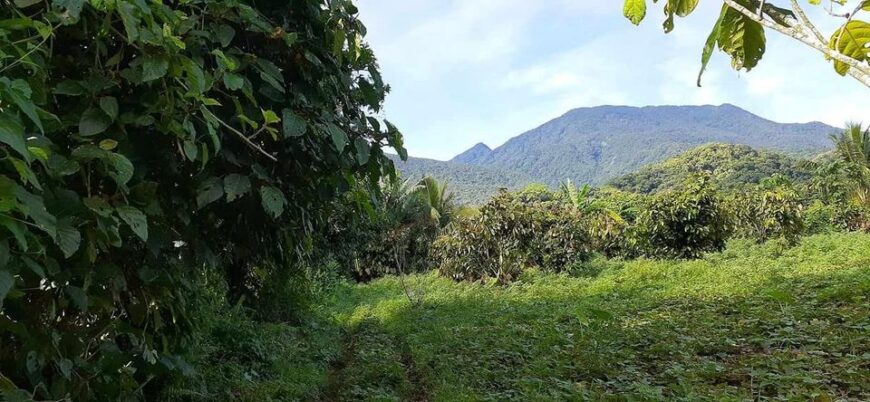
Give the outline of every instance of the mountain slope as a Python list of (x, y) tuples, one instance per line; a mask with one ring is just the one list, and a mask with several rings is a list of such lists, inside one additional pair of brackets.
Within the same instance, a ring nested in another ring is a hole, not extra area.
[(575, 109), (534, 129), (515, 137), (490, 152), (465, 152), (460, 159), (466, 164), (485, 166), (497, 169), (511, 169), (552, 186), (567, 178), (583, 183), (601, 184), (612, 178), (632, 172), (645, 165), (660, 161), (702, 144), (713, 142), (749, 145), (754, 148), (778, 150), (790, 153), (807, 155), (817, 153), (829, 147), (829, 134), (836, 132), (836, 128), (820, 123), (792, 124), (777, 123), (757, 116), (735, 106), (726, 104), (719, 106), (663, 106), (645, 107), (605, 106)]
[(478, 143), (471, 148), (456, 156), (449, 161), (451, 162), (473, 164), (477, 161), (484, 159), (490, 155), (492, 151), (488, 146), (482, 143)]
[(643, 193), (652, 193), (677, 187), (686, 181), (692, 174), (702, 172), (709, 173), (717, 184), (724, 188), (736, 188), (746, 184), (755, 184), (766, 178), (778, 173), (787, 177), (794, 181), (801, 181), (809, 178), (810, 172), (805, 168), (801, 167), (800, 160), (775, 152), (754, 149), (745, 145), (723, 144), (708, 144), (690, 150), (673, 158), (643, 167), (638, 171), (612, 180), (609, 184), (621, 190)]
[(455, 200), (461, 204), (483, 204), (501, 188), (515, 190), (533, 182), (532, 178), (520, 173), (506, 169), (496, 169), (488, 167), (418, 158), (409, 157), (407, 161), (401, 161), (398, 156), (390, 155), (403, 179), (417, 181), (424, 176), (431, 176), (448, 183), (448, 190), (455, 194)]

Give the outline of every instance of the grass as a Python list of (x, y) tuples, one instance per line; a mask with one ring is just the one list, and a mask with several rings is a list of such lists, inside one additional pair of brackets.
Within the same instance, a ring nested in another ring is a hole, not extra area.
[[(343, 373), (342, 385), (355, 392), (344, 394), (345, 399), (408, 399), (408, 386), (424, 387), (427, 400), (607, 400), (744, 400), (762, 398), (805, 401), (814, 397), (847, 400), (870, 400), (870, 235), (849, 234), (809, 237), (800, 246), (784, 250), (776, 243), (759, 246), (736, 242), (727, 251), (695, 261), (678, 262), (641, 260), (627, 262), (599, 261), (594, 278), (530, 273), (513, 286), (505, 287), (453, 282), (432, 274), (408, 278), (407, 285), (424, 301), (416, 308), (408, 301), (398, 280), (390, 277), (370, 284), (344, 287), (326, 309), (351, 330), (357, 357)], [(402, 353), (410, 354), (418, 379), (402, 377)]]
[[(251, 364), (235, 362), (233, 371), (214, 365), (208, 374), (229, 384), (222, 395), (241, 400), (420, 400), (443, 401), (505, 400), (786, 400), (870, 400), (870, 234), (834, 234), (808, 237), (796, 248), (784, 248), (776, 242), (760, 245), (734, 241), (727, 250), (695, 261), (594, 261), (571, 274), (528, 273), (511, 286), (454, 282), (432, 273), (407, 277), (405, 283), (417, 303), (410, 302), (398, 278), (387, 278), (363, 285), (341, 284), (313, 314), (313, 326), (264, 330), (272, 341), (262, 354), (277, 357), (257, 378), (237, 380)], [(274, 337), (287, 330), (286, 338)]]

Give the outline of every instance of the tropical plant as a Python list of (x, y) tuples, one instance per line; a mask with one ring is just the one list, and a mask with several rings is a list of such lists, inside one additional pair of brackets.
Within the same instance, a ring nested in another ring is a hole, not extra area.
[(449, 220), (453, 206), (453, 202), (454, 194), (447, 190), (448, 182), (439, 183), (439, 181), (431, 176), (426, 176), (417, 184), (417, 192), (422, 198), (428, 208), (430, 219), (441, 227)]
[(536, 198), (529, 199), (523, 192), (513, 193), (503, 191), (480, 209), (479, 214), (452, 222), (433, 244), (434, 256), (442, 274), (457, 280), (476, 280), (492, 278), (504, 283), (512, 281), (528, 266), (533, 265), (549, 271), (562, 271), (570, 264), (587, 260), (590, 255), (590, 242), (581, 213), (559, 201), (540, 201)]
[(796, 244), (807, 228), (804, 218), (804, 207), (798, 194), (790, 181), (783, 176), (775, 176), (763, 182), (755, 189), (739, 193), (731, 200), (736, 222), (736, 229), (738, 234), (754, 239), (760, 243), (775, 238), (781, 238), (790, 244)]
[(639, 216), (635, 233), (643, 254), (654, 257), (677, 258), (697, 258), (706, 252), (722, 251), (731, 229), (731, 222), (714, 187), (710, 185), (708, 176), (696, 175), (689, 179), (683, 189), (663, 192), (652, 196)]
[(852, 181), (851, 185), (850, 200), (858, 205), (870, 207), (870, 127), (864, 129), (861, 124), (852, 123), (840, 134), (831, 136), (834, 142), (836, 152), (842, 161), (846, 163), (847, 170)]
[(392, 125), (376, 117), (388, 88), (382, 81), (371, 49), (362, 41), (365, 29), (350, 1), (293, 0), (285, 1), (190, 0), (179, 2), (131, 0), (94, 1), (76, 0), (0, 0), (0, 269), (0, 389), (5, 400), (32, 399), (113, 400), (143, 397), (167, 375), (187, 366), (178, 357), (195, 321), (186, 308), (191, 302), (192, 275), (208, 264), (223, 273), (233, 300), (256, 306), (273, 291), (260, 291), (269, 278), (286, 279), (329, 213), (334, 197), (362, 180), (375, 182), (395, 169), (382, 150), (387, 144), (405, 156), (401, 135)]
[[(851, 76), (866, 86), (870, 87), (870, 58), (866, 49), (870, 41), (870, 24), (857, 16), (862, 12), (870, 11), (870, 3), (866, 0), (808, 0), (810, 4), (819, 5), (824, 1), (829, 4), (828, 15), (843, 22), (831, 35), (824, 35), (810, 19), (797, 0), (791, 0), (789, 8), (780, 7), (767, 0), (722, 0), (723, 6), (703, 49), (701, 72), (698, 78), (698, 84), (715, 48), (729, 55), (733, 69), (748, 71), (755, 67), (764, 55), (766, 48), (765, 29), (773, 30), (792, 38), (822, 53), (827, 60), (831, 60), (837, 73)], [(665, 21), (663, 25), (666, 33), (673, 31), (675, 17), (686, 17), (694, 11), (701, 0), (664, 0)], [(623, 14), (634, 24), (639, 24), (646, 17), (647, 0), (624, 0)], [(834, 5), (846, 11), (834, 11)]]

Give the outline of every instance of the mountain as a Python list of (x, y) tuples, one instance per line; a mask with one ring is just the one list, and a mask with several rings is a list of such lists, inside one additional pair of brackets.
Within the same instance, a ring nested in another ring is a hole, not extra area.
[(778, 173), (798, 182), (809, 179), (810, 173), (808, 169), (803, 167), (799, 159), (774, 152), (754, 149), (745, 145), (723, 144), (709, 144), (695, 148), (667, 160), (642, 167), (639, 171), (625, 175), (610, 181), (610, 185), (622, 190), (641, 193), (652, 193), (677, 187), (686, 181), (693, 173), (705, 172), (710, 174), (714, 182), (723, 188), (736, 188), (748, 184), (757, 184), (763, 179)]
[(733, 105), (725, 104), (718, 106), (654, 106), (646, 107), (606, 106), (574, 109), (559, 117), (509, 140), (504, 144), (488, 152), (486, 147), (478, 145), (454, 158), (454, 162), (487, 167), (506, 173), (512, 171), (554, 187), (565, 178), (580, 183), (602, 184), (609, 180), (635, 171), (643, 166), (664, 160), (694, 147), (712, 142), (747, 145), (758, 149), (775, 150), (797, 155), (810, 155), (818, 153), (830, 147), (829, 134), (836, 132), (837, 128), (816, 122), (803, 124), (784, 124), (765, 119)]
[(491, 148), (486, 145), (482, 143), (477, 143), (477, 144), (460, 154), (451, 159), (450, 162), (472, 164), (476, 162), (474, 161), (482, 160), (488, 157), (492, 152)]
[(501, 188), (506, 188), (510, 190), (517, 190), (533, 182), (533, 179), (521, 173), (509, 170), (501, 170), (484, 166), (480, 166), (451, 162), (440, 161), (429, 159), (409, 157), (407, 161), (402, 161), (397, 155), (388, 155), (393, 161), (402, 178), (408, 180), (417, 181), (424, 176), (432, 176), (448, 183), (448, 190), (454, 193), (458, 203), (478, 205), (484, 203)]

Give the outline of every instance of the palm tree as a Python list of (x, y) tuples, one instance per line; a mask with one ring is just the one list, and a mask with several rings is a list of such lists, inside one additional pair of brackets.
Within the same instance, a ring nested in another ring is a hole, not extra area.
[(453, 193), (447, 191), (447, 182), (440, 183), (434, 178), (430, 176), (426, 176), (417, 184), (417, 192), (422, 198), (429, 210), (429, 214), (432, 221), (441, 225), (446, 219), (453, 206), (452, 202), (454, 197)]
[(594, 199), (590, 196), (591, 188), (587, 183), (578, 189), (569, 178), (560, 184), (560, 191), (562, 194), (575, 209), (586, 215), (597, 215), (599, 214), (609, 216), (614, 223), (622, 224), (623, 221), (619, 214), (607, 207), (603, 202)]
[(864, 129), (861, 124), (851, 122), (841, 134), (831, 136), (835, 144), (835, 149), (840, 158), (848, 164), (850, 169), (851, 175), (854, 179), (852, 195), (853, 201), (862, 205), (870, 206), (870, 127)]

